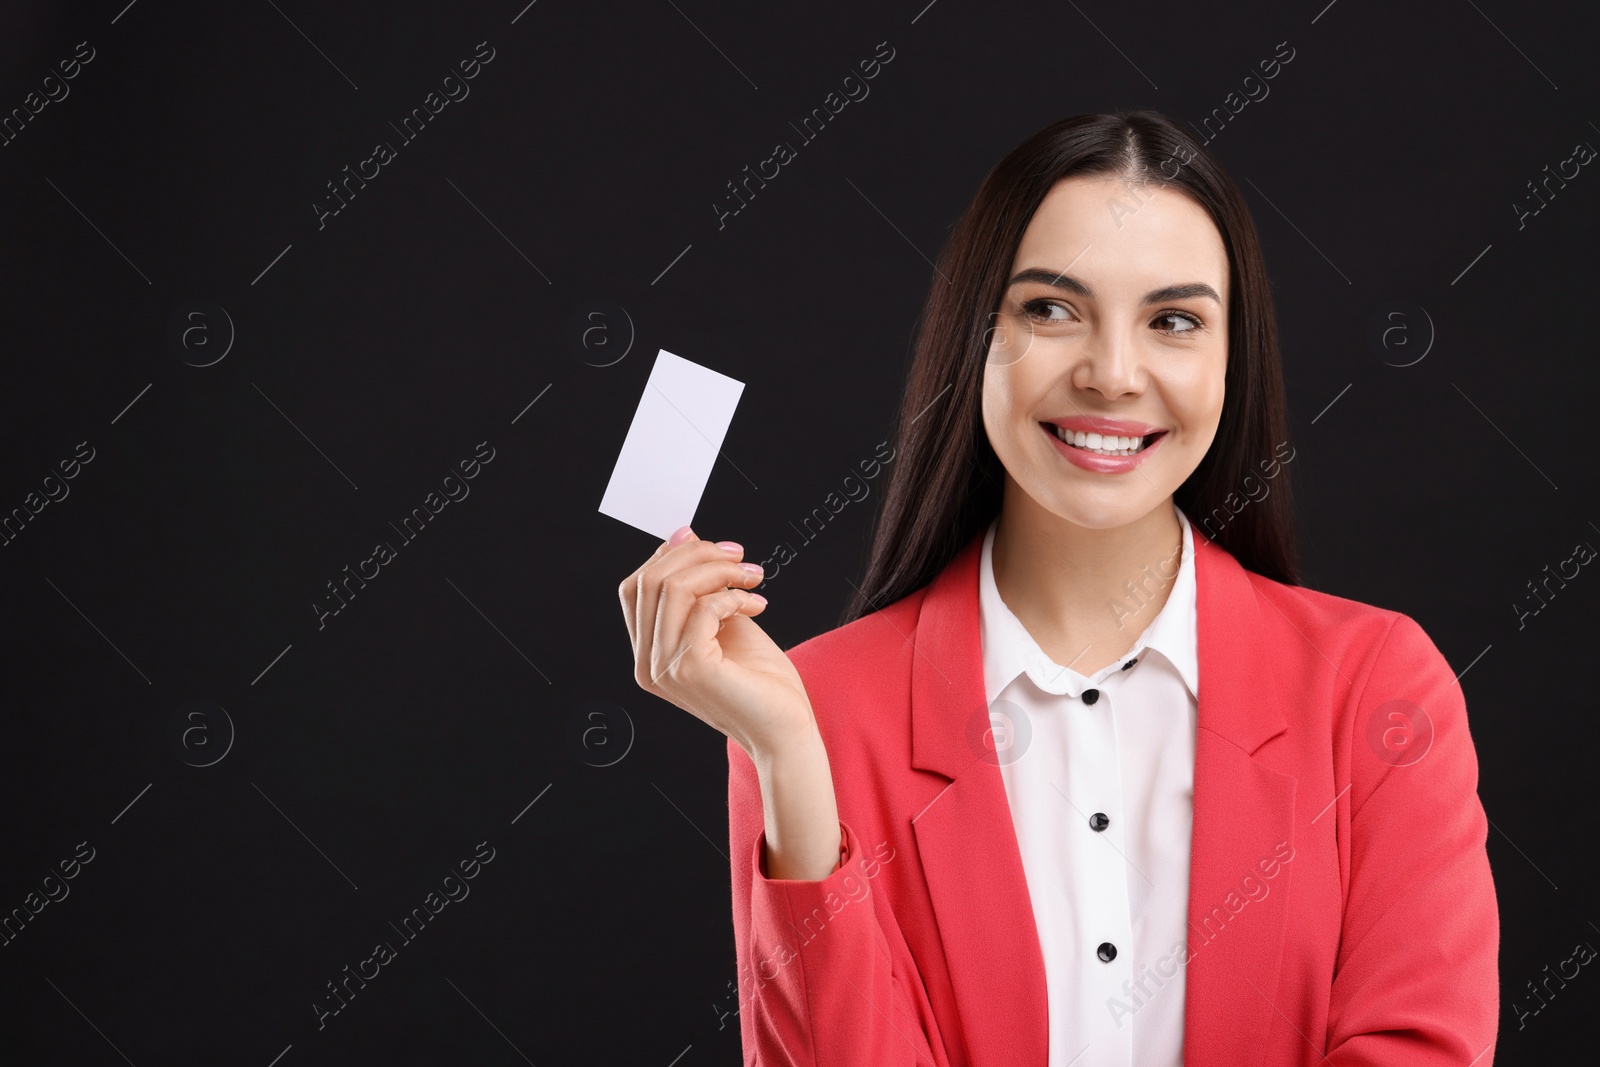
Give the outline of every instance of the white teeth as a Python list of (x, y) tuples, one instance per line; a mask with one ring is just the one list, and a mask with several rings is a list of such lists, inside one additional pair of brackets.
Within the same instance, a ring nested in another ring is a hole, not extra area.
[(1055, 430), (1057, 436), (1065, 443), (1097, 454), (1123, 456), (1132, 455), (1142, 450), (1150, 439), (1149, 437), (1134, 437), (1070, 431), (1056, 425)]

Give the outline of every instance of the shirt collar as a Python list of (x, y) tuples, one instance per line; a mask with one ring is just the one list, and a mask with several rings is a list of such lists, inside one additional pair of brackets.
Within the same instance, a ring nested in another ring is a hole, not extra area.
[[(998, 517), (990, 522), (984, 537), (979, 568), (979, 617), (986, 697), (990, 703), (1021, 673), (1026, 673), (1043, 691), (1077, 696), (1081, 690), (1095, 684), (1147, 650), (1160, 653), (1181, 676), (1191, 695), (1198, 700), (1196, 601), (1193, 536), (1188, 518), (1173, 504), (1182, 532), (1180, 562), (1166, 603), (1123, 658), (1088, 678), (1051, 661), (1001, 598), (994, 580), (991, 556)], [(1148, 589), (1156, 589), (1167, 568), (1157, 563), (1142, 584)], [(1130, 594), (1121, 603), (1123, 610), (1132, 611), (1137, 605)]]

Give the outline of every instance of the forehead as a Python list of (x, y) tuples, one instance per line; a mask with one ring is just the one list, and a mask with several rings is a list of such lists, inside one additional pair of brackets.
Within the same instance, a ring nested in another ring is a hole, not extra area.
[(1129, 185), (1118, 177), (1072, 177), (1056, 183), (1046, 195), (1026, 228), (1013, 263), (1013, 272), (1032, 267), (1068, 272), (1100, 288), (1124, 283), (1143, 292), (1156, 285), (1194, 281), (1208, 282), (1227, 298), (1228, 263), (1221, 235), (1205, 210), (1184, 192), (1157, 184)]

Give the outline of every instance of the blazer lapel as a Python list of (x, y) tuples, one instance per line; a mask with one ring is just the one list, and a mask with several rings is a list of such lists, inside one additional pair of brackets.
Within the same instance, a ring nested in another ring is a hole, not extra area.
[(1011, 813), (998, 763), (983, 743), (990, 723), (984, 689), (978, 614), (978, 566), (983, 538), (980, 532), (933, 581), (922, 603), (914, 639), (911, 698), (912, 767), (949, 777), (950, 784), (913, 817), (912, 824), (924, 874), (939, 927), (969, 1060), (952, 1048), (953, 1064), (1045, 1066), (1048, 1055), (1048, 1021), (1044, 964)]
[[(1278, 845), (1294, 845), (1296, 781), (1254, 758), (1260, 746), (1287, 728), (1277, 669), (1264, 635), (1278, 628), (1270, 605), (1263, 607), (1244, 567), (1193, 527), (1196, 572), (1199, 684), (1189, 896), (1189, 953), (1185, 983), (1185, 1063), (1191, 1066), (1258, 1064), (1266, 1045), (1261, 1037), (1277, 1022), (1276, 987), (1283, 950), (1294, 863), (1282, 863)], [(1250, 886), (1267, 886), (1264, 896), (1252, 899)]]
[[(1273, 849), (1280, 842), (1293, 843), (1295, 781), (1252, 758), (1263, 743), (1286, 729), (1269, 650), (1260, 646), (1264, 621), (1254, 588), (1237, 560), (1193, 527), (1197, 596), (1199, 687), (1189, 899), (1190, 957), (1186, 970), (1184, 1061), (1191, 1067), (1256, 1063), (1264, 1046), (1259, 1037), (1275, 1020), (1274, 994), (1283, 947), (1292, 862), (1268, 881), (1258, 864), (1282, 859)], [(914, 641), (911, 696), (911, 766), (949, 778), (950, 784), (911, 819), (945, 954), (969, 1059), (953, 1063), (1040, 1065), (1048, 1059), (1047, 991), (1042, 954), (1003, 778), (985, 736), (990, 724), (983, 686), (977, 586), (981, 532), (935, 577), (922, 601)], [(1242, 882), (1247, 875), (1271, 888), (1261, 899), (1247, 899)]]

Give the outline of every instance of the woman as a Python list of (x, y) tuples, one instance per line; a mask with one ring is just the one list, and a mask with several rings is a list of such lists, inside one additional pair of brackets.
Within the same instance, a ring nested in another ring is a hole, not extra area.
[(1490, 1064), (1496, 1032), (1498, 918), (1463, 696), (1443, 655), (1409, 616), (1300, 587), (1296, 581), (1287, 464), (1292, 463), (1271, 299), (1257, 237), (1242, 198), (1214, 159), (1162, 114), (1140, 110), (1067, 118), (1028, 138), (990, 172), (944, 251), (923, 318), (867, 574), (840, 627), (781, 652), (758, 626), (760, 572), (738, 546), (679, 531), (619, 587), (641, 684), (727, 735), (732, 894), (745, 1062), (776, 1065), (1089, 1065)]

